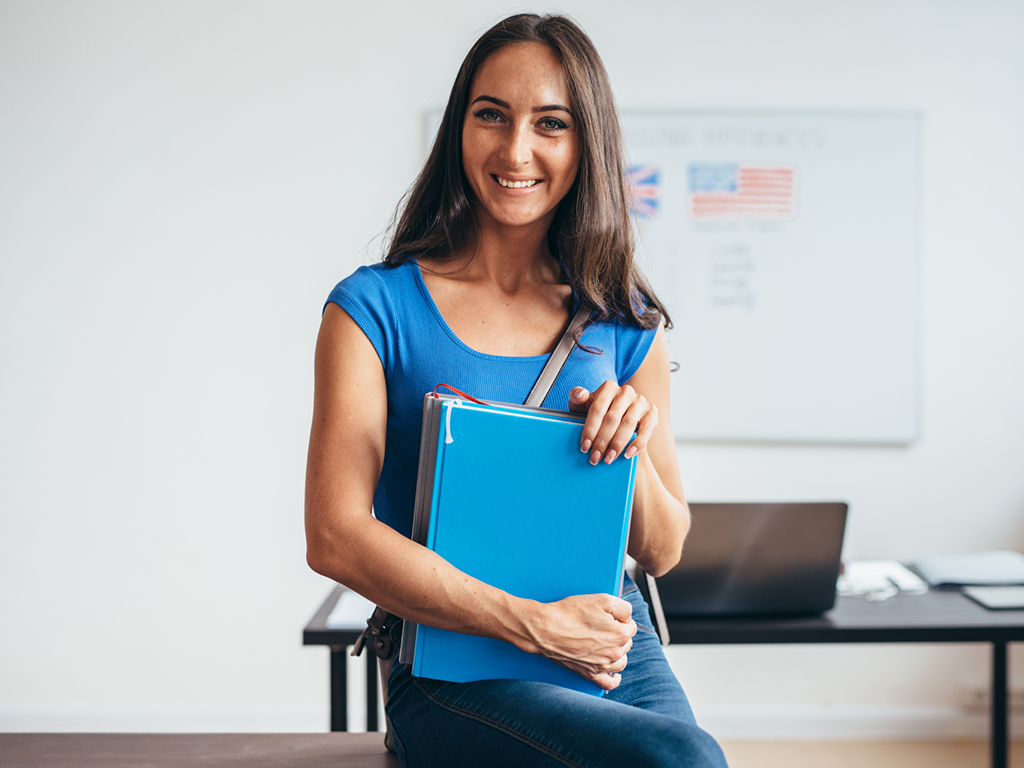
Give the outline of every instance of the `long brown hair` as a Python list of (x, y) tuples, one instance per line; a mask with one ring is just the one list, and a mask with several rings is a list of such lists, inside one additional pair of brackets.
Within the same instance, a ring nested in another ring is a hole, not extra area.
[(548, 233), (549, 248), (568, 274), (570, 284), (582, 303), (594, 308), (597, 319), (617, 318), (644, 328), (654, 328), (662, 321), (671, 328), (667, 313), (635, 263), (623, 142), (611, 87), (601, 59), (588, 36), (569, 18), (559, 15), (516, 14), (500, 22), (485, 33), (469, 51), (457, 75), (436, 138), (421, 173), (399, 207), (384, 263), (393, 267), (417, 255), (444, 259), (472, 244), (476, 236), (476, 222), (470, 189), (462, 167), (463, 124), (474, 76), (486, 59), (507, 44), (531, 42), (547, 45), (560, 61), (566, 78), (581, 147), (576, 181), (559, 205)]

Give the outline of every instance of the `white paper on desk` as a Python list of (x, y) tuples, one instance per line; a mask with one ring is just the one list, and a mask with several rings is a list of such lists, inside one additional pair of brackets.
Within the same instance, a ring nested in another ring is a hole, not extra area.
[(367, 620), (374, 611), (375, 606), (372, 602), (355, 592), (346, 590), (342, 594), (326, 620), (326, 626), (331, 629), (361, 629), (365, 628)]
[(861, 596), (891, 592), (895, 594), (894, 588), (902, 593), (913, 594), (922, 594), (928, 590), (928, 585), (899, 562), (891, 560), (865, 560), (845, 562), (844, 572), (839, 578), (837, 584), (837, 593), (846, 596)]
[(982, 586), (1011, 585), (1024, 585), (1024, 554), (1010, 551), (987, 551), (972, 553), (937, 555), (920, 558), (913, 565), (933, 586), (944, 585), (977, 585)]

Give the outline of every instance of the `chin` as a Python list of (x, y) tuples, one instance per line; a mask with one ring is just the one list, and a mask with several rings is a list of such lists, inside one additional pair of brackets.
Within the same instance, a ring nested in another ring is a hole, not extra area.
[(550, 211), (543, 210), (537, 211), (519, 211), (497, 210), (483, 206), (486, 211), (486, 216), (501, 226), (512, 227), (523, 227), (542, 224), (549, 225)]

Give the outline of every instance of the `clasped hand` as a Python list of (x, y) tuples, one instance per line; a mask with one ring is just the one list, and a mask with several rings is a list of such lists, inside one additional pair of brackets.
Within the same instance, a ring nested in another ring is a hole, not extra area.
[(608, 594), (572, 596), (546, 605), (536, 638), (541, 654), (607, 690), (617, 687), (621, 681), (620, 674), (627, 666), (627, 658), (637, 627), (631, 616), (633, 607), (626, 601)]

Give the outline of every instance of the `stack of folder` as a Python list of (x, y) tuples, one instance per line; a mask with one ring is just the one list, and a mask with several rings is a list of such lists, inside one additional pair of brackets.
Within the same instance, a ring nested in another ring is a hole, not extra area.
[[(467, 574), (519, 597), (550, 603), (577, 594), (620, 593), (632, 502), (636, 458), (590, 465), (588, 454), (579, 451), (584, 415), (515, 405), (472, 402), (452, 396), (429, 394), (425, 397), (413, 538)], [(410, 665), (415, 676), (459, 682), (487, 679), (526, 679), (547, 682), (600, 696), (601, 688), (542, 656), (527, 653), (504, 641), (447, 631), (406, 621), (399, 660)]]

